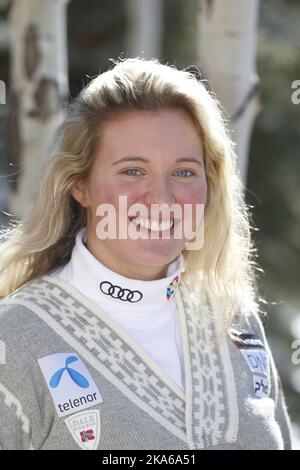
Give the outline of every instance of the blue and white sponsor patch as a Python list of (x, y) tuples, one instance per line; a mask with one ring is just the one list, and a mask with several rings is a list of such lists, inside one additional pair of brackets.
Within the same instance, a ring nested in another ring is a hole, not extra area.
[(269, 396), (269, 383), (268, 376), (264, 376), (260, 375), (252, 374), (253, 384), (254, 395), (259, 398), (263, 398), (264, 397)]
[(262, 398), (269, 395), (269, 389), (270, 385), (269, 378), (269, 357), (262, 341), (257, 335), (250, 333), (241, 333), (236, 330), (232, 329), (228, 333), (240, 351), (252, 374), (253, 388), (254, 395), (259, 398)]
[(102, 397), (97, 387), (85, 365), (76, 353), (57, 353), (38, 359), (38, 362), (54, 403), (58, 416), (65, 416), (90, 407), (103, 402)]
[(268, 355), (266, 351), (262, 349), (247, 349), (241, 348), (240, 350), (248, 366), (252, 373), (255, 373), (261, 375), (267, 376), (269, 368), (269, 360)]
[(253, 387), (254, 395), (259, 398), (262, 398), (269, 395), (269, 359), (268, 355), (266, 351), (262, 349), (254, 350), (256, 349), (240, 349), (241, 352), (249, 368), (252, 373)]

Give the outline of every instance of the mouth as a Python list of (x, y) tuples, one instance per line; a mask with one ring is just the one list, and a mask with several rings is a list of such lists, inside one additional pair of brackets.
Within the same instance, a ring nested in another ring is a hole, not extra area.
[(152, 220), (139, 217), (129, 217), (129, 220), (137, 226), (137, 231), (146, 231), (149, 233), (155, 233), (153, 232), (162, 233), (168, 231), (172, 231), (174, 228), (175, 223), (174, 219), (168, 220), (163, 221), (159, 223), (157, 220)]

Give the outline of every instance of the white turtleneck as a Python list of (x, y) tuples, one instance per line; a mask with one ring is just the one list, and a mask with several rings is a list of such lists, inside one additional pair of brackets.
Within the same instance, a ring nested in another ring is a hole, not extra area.
[[(50, 275), (58, 277), (70, 284), (98, 305), (104, 313), (113, 318), (155, 361), (174, 381), (179, 387), (184, 388), (183, 364), (179, 324), (174, 292), (180, 280), (181, 274), (184, 269), (184, 259), (182, 253), (169, 265), (167, 271), (167, 276), (161, 279), (147, 281), (128, 278), (108, 268), (95, 258), (85, 245), (86, 237), (86, 227), (78, 232), (70, 260), (64, 267), (54, 270)], [(122, 289), (127, 289), (122, 293)], [(134, 295), (129, 293), (134, 291)]]

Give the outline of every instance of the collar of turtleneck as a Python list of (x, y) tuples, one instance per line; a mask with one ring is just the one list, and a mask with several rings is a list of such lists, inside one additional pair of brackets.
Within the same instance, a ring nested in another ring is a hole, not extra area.
[(182, 253), (168, 265), (166, 277), (156, 280), (145, 281), (128, 278), (110, 269), (103, 264), (89, 251), (85, 245), (86, 239), (86, 226), (77, 233), (75, 243), (69, 263), (63, 268), (64, 274), (75, 287), (97, 303), (102, 302), (105, 304), (128, 310), (129, 308), (135, 311), (142, 311), (160, 308), (175, 301), (174, 296), (175, 291), (179, 284), (184, 267), (184, 259)]

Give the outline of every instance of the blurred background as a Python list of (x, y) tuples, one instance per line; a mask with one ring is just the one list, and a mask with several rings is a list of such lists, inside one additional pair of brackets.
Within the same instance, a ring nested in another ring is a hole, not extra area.
[(40, 164), (47, 158), (48, 139), (63, 116), (66, 104), (77, 95), (90, 78), (112, 67), (112, 59), (138, 56), (146, 58), (158, 57), (161, 62), (189, 69), (206, 80), (208, 88), (217, 94), (226, 114), (238, 155), (238, 171), (246, 188), (245, 197), (252, 210), (252, 224), (256, 229), (253, 234), (258, 249), (260, 266), (263, 270), (259, 282), (261, 295), (269, 302), (265, 307), (269, 315), (264, 320), (265, 329), (283, 384), (289, 413), (293, 423), (294, 447), (300, 450), (300, 363), (292, 359), (294, 340), (300, 340), (300, 177), (300, 0), (113, 0), (0, 0), (0, 227), (8, 222), (8, 213), (24, 216), (34, 202)]

